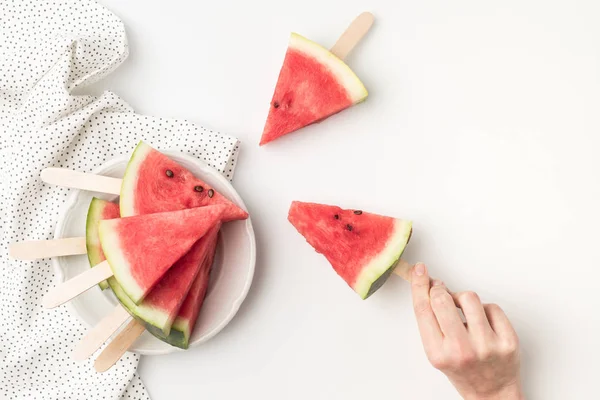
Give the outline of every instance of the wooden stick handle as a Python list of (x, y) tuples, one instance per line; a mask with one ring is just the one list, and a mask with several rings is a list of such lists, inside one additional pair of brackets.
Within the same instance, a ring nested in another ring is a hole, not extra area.
[(107, 261), (104, 261), (85, 272), (80, 274), (74, 278), (62, 283), (50, 290), (43, 300), (42, 305), (46, 308), (54, 308), (70, 300), (89, 289), (100, 282), (111, 277), (113, 273)]
[(71, 170), (63, 168), (47, 168), (41, 171), (41, 180), (47, 183), (71, 188), (112, 194), (116, 195), (120, 194), (121, 183), (121, 179)]
[(118, 329), (122, 325), (130, 318), (130, 314), (119, 304), (114, 309), (111, 313), (102, 319), (98, 324), (88, 331), (85, 337), (81, 339), (75, 348), (72, 357), (75, 361), (82, 361), (88, 358), (106, 342)]
[(411, 282), (411, 272), (413, 265), (409, 264), (409, 263), (402, 259), (401, 258), (394, 270), (394, 274), (398, 275), (399, 276), (403, 279), (409, 282)]
[(346, 58), (354, 48), (370, 29), (374, 22), (374, 16), (368, 12), (363, 12), (352, 22), (330, 50), (335, 55), (342, 60)]
[(133, 343), (145, 330), (144, 326), (135, 320), (131, 320), (126, 326), (107, 346), (97, 358), (94, 364), (95, 370), (98, 372), (104, 372), (111, 368), (123, 355)]
[(74, 237), (72, 238), (65, 238), (50, 240), (28, 241), (13, 243), (9, 245), (9, 256), (16, 259), (23, 260), (30, 260), (60, 256), (77, 255), (86, 254), (86, 241), (84, 237)]

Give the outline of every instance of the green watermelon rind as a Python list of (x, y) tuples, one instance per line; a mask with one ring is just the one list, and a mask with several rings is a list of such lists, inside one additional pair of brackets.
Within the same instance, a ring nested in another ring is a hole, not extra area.
[[(91, 268), (104, 261), (101, 255), (101, 246), (98, 240), (99, 237), (98, 232), (98, 222), (100, 221), (104, 207), (104, 200), (93, 197), (89, 207), (86, 220), (86, 251)], [(106, 279), (98, 284), (103, 291), (108, 287), (108, 283)]]
[(136, 188), (138, 177), (138, 172), (146, 157), (154, 149), (150, 146), (141, 140), (136, 147), (127, 165), (125, 173), (122, 182), (120, 194), (120, 210), (122, 217), (134, 215), (136, 214), (134, 205)]
[(110, 286), (118, 300), (130, 315), (145, 326), (147, 330), (153, 330), (158, 332), (162, 332), (163, 335), (169, 335), (172, 325), (169, 320), (169, 316), (166, 312), (159, 311), (150, 307), (142, 305), (136, 305), (129, 297), (114, 277), (108, 278), (108, 285)]
[(346, 63), (329, 51), (320, 45), (296, 33), (292, 33), (290, 38), (289, 47), (301, 52), (315, 59), (321, 64), (327, 67), (330, 71), (337, 79), (340, 84), (345, 88), (354, 105), (365, 100), (368, 96), (368, 92), (362, 82)]
[(399, 219), (395, 219), (394, 230), (387, 242), (383, 250), (366, 265), (362, 269), (353, 286), (353, 288), (363, 300), (367, 298), (383, 285), (395, 268), (403, 253), (410, 238), (412, 230), (412, 222)]
[(189, 345), (190, 333), (188, 328), (185, 324), (184, 320), (177, 318), (174, 323), (169, 334), (165, 335), (162, 330), (158, 329), (150, 324), (144, 324), (149, 333), (161, 340), (176, 347), (183, 349), (188, 349)]
[(136, 304), (142, 300), (144, 292), (135, 280), (130, 272), (130, 268), (121, 248), (119, 241), (119, 236), (113, 230), (111, 226), (115, 224), (115, 220), (104, 220), (99, 222), (99, 236), (105, 256), (110, 266), (114, 276), (119, 283), (119, 285), (128, 297)]

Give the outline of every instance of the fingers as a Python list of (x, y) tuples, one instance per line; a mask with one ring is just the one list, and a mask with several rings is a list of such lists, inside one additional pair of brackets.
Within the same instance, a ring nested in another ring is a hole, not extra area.
[(478, 295), (473, 292), (463, 292), (452, 294), (455, 303), (462, 311), (467, 323), (468, 331), (478, 335), (487, 336), (492, 333), (492, 329), (488, 321), (484, 308)]
[(494, 304), (484, 304), (484, 308), (487, 318), (492, 329), (500, 338), (511, 343), (511, 344), (517, 341), (517, 335), (508, 318), (502, 309), (498, 305)]
[(439, 326), (431, 306), (430, 297), (430, 282), (426, 267), (421, 263), (417, 263), (411, 272), (412, 277), (411, 282), (413, 305), (416, 318), (423, 343), (426, 350), (439, 346), (442, 339), (442, 334)]
[(439, 281), (434, 281), (434, 286), (430, 289), (431, 306), (439, 324), (440, 329), (444, 336), (451, 337), (459, 339), (465, 337), (467, 333), (466, 329), (456, 307), (454, 300), (443, 283)]

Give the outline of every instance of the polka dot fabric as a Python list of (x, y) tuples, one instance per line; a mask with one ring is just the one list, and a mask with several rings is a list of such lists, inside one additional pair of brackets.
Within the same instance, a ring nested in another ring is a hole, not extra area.
[(175, 148), (202, 159), (229, 178), (233, 175), (238, 149), (238, 140), (184, 121), (143, 116), (136, 113), (114, 93), (106, 92), (100, 96), (72, 95), (73, 90), (103, 78), (127, 58), (128, 48), (123, 24), (116, 16), (94, 2), (77, 0), (25, 1), (0, 2), (0, 268), (0, 399), (149, 399), (146, 391), (136, 372), (139, 356), (128, 353), (108, 372), (100, 374), (93, 372), (93, 358), (80, 364), (70, 360), (71, 351), (86, 331), (64, 306), (45, 311), (40, 305), (43, 297), (54, 284), (54, 276), (49, 260), (26, 262), (8, 259), (8, 244), (15, 241), (50, 239), (69, 190), (44, 184), (39, 179), (40, 170), (47, 167), (64, 167), (87, 172), (114, 157), (131, 152), (140, 139), (158, 148)]

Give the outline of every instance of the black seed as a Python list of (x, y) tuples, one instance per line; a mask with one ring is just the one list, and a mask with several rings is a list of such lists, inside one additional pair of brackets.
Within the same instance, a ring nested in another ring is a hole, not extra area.
[(354, 230), (353, 229), (352, 225), (348, 224), (347, 223), (346, 228), (350, 231)]
[(209, 189), (208, 192), (209, 199), (210, 197), (211, 199), (214, 195), (214, 191), (213, 189)]
[(334, 217), (337, 221), (339, 218), (340, 218), (338, 214), (335, 214)]
[(199, 186), (195, 186), (194, 189), (197, 192), (201, 192), (205, 189), (202, 186), (198, 185)]
[(274, 102), (273, 105), (274, 108), (279, 108), (279, 106), (280, 106), (278, 102)]
[(166, 176), (170, 178), (174, 176), (174, 175), (173, 171), (169, 170), (166, 170)]
[(360, 210), (355, 210), (354, 213), (356, 215), (361, 215), (362, 213), (362, 211)]

